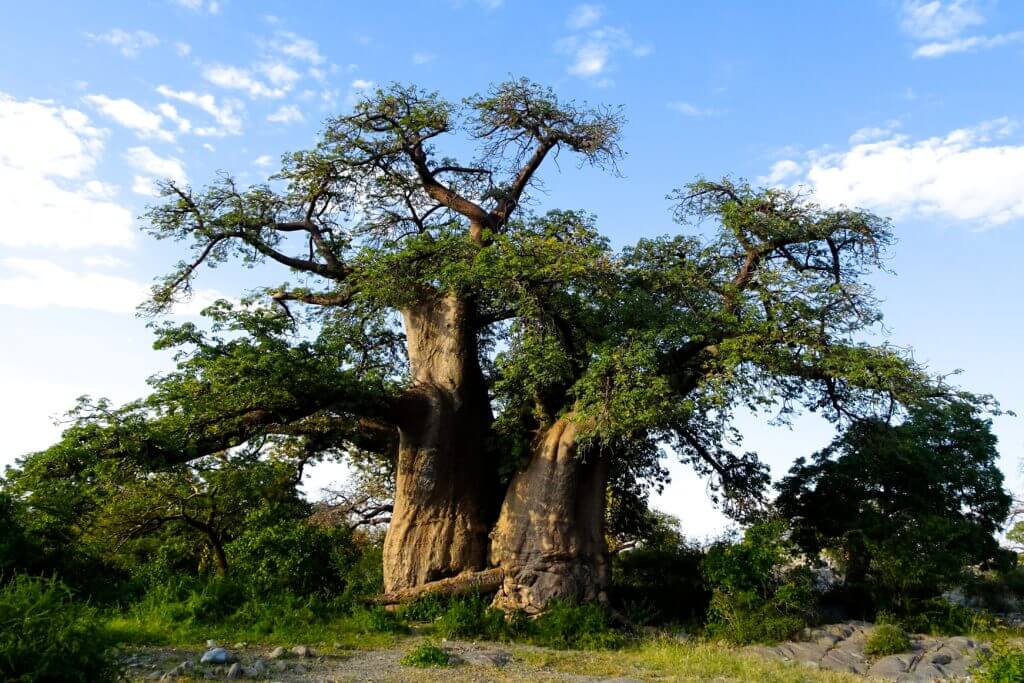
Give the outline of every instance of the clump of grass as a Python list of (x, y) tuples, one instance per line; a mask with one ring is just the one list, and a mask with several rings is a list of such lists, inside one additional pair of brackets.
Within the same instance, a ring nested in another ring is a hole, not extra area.
[(430, 642), (423, 642), (408, 652), (401, 658), (400, 663), (406, 666), (421, 668), (429, 668), (446, 667), (450, 665), (451, 659), (447, 652)]
[(1024, 650), (1010, 646), (1004, 642), (994, 644), (991, 656), (979, 663), (978, 667), (972, 672), (974, 681), (978, 683), (1013, 683), (1024, 680)]
[(910, 641), (905, 632), (898, 626), (891, 624), (883, 624), (875, 627), (865, 644), (865, 653), (869, 655), (885, 656), (908, 651), (910, 647)]

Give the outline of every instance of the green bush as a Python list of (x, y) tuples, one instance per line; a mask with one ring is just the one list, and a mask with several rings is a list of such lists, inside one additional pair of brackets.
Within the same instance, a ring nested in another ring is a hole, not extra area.
[(1010, 646), (1005, 643), (998, 643), (993, 646), (991, 656), (979, 663), (978, 667), (972, 672), (975, 683), (1018, 683), (1024, 680), (1024, 650)]
[(678, 542), (662, 547), (643, 547), (618, 554), (613, 561), (611, 594), (614, 602), (632, 623), (642, 624), (674, 622), (689, 622), (702, 619), (710, 602), (710, 594), (700, 570), (704, 554), (702, 549), (684, 542)]
[(400, 663), (404, 665), (421, 668), (440, 667), (447, 667), (450, 663), (450, 657), (443, 649), (431, 643), (424, 642), (414, 648), (401, 658)]
[(990, 631), (996, 629), (999, 624), (998, 619), (989, 613), (975, 610), (953, 603), (941, 598), (936, 598), (910, 604), (909, 612), (899, 617), (898, 621), (908, 632), (948, 636)]
[(409, 630), (397, 613), (386, 610), (383, 606), (376, 606), (368, 609), (361, 609), (354, 612), (351, 619), (354, 629), (362, 633), (407, 633)]
[(890, 624), (882, 624), (875, 627), (865, 643), (865, 653), (869, 655), (885, 656), (905, 652), (910, 649), (910, 641), (903, 629), (896, 625)]
[(54, 579), (38, 579), (21, 575), (15, 577), (0, 590), (0, 679), (18, 683), (61, 681), (99, 682), (116, 680), (121, 673), (111, 653), (107, 635), (102, 629), (93, 609), (74, 600), (68, 588)]
[(624, 644), (625, 638), (610, 627), (607, 609), (602, 606), (590, 603), (576, 604), (561, 602), (554, 602), (530, 624), (530, 632), (529, 639), (536, 644), (559, 649), (596, 649), (617, 648)]
[(488, 602), (478, 596), (452, 599), (436, 623), (436, 633), (445, 638), (477, 638), (489, 640), (502, 640), (507, 636), (505, 616), (502, 611), (488, 606)]
[(750, 526), (740, 542), (732, 544), (720, 543), (709, 549), (703, 565), (704, 576), (713, 590), (706, 625), (708, 635), (725, 639), (735, 643), (774, 642), (788, 638), (808, 624), (815, 613), (815, 598), (810, 571), (807, 567), (793, 564), (795, 549), (786, 536), (786, 526), (778, 520)]

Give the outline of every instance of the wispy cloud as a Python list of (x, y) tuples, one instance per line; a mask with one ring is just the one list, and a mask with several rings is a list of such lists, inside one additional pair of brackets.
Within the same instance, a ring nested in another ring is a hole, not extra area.
[(920, 44), (913, 51), (913, 58), (938, 58), (957, 53), (987, 50), (1024, 40), (1024, 31), (1016, 31), (986, 35), (964, 35), (968, 30), (983, 24), (985, 19), (976, 0), (904, 0), (902, 7), (901, 27), (904, 32)]
[(724, 110), (707, 107), (702, 107), (683, 101), (674, 101), (668, 103), (668, 107), (673, 110), (690, 117), (714, 117), (723, 115), (725, 112)]
[(117, 48), (124, 57), (134, 58), (144, 49), (155, 47), (161, 42), (157, 36), (149, 32), (141, 30), (131, 31), (126, 31), (118, 28), (114, 28), (106, 33), (98, 34), (86, 33), (87, 37), (94, 42), (106, 44)]
[(433, 53), (427, 52), (414, 52), (412, 55), (411, 60), (414, 65), (421, 65), (426, 64), (434, 60), (436, 57)]
[(610, 69), (613, 57), (617, 54), (625, 54), (637, 57), (647, 56), (653, 49), (650, 45), (637, 43), (624, 28), (607, 25), (598, 25), (604, 14), (597, 5), (584, 4), (576, 7), (570, 14), (566, 23), (574, 31), (560, 40), (555, 44), (556, 51), (571, 56), (567, 71), (571, 75), (587, 79), (599, 86), (611, 85), (612, 81), (606, 74)]
[(197, 135), (204, 136), (213, 136), (236, 135), (242, 132), (242, 120), (239, 112), (244, 106), (239, 100), (226, 100), (219, 103), (216, 97), (210, 94), (202, 94), (191, 91), (176, 91), (165, 85), (161, 85), (156, 88), (158, 93), (168, 98), (183, 102), (197, 108), (211, 116), (218, 126), (207, 126), (195, 127), (191, 130)]
[(195, 12), (200, 13), (204, 12), (215, 15), (220, 13), (222, 9), (222, 3), (218, 0), (172, 0), (174, 4)]
[(173, 142), (175, 138), (174, 134), (162, 128), (163, 119), (160, 114), (148, 110), (128, 98), (111, 98), (104, 95), (87, 95), (82, 99), (95, 107), (103, 114), (123, 126), (135, 132), (137, 136), (143, 139), (155, 138), (167, 142)]
[(143, 174), (134, 176), (132, 190), (137, 194), (148, 196), (157, 196), (156, 181), (168, 179), (184, 185), (188, 180), (183, 162), (177, 158), (160, 156), (147, 147), (143, 146), (129, 148), (122, 156), (130, 167)]
[(216, 64), (208, 66), (203, 69), (203, 78), (213, 84), (226, 89), (242, 90), (253, 98), (279, 98), (287, 94), (287, 87), (272, 87), (258, 79), (247, 69), (228, 65)]
[(286, 124), (296, 123), (304, 121), (304, 117), (300, 109), (295, 105), (283, 105), (267, 116), (267, 121), (274, 123)]

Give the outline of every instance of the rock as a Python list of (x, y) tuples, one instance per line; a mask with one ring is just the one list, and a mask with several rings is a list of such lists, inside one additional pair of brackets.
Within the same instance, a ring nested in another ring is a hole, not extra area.
[(777, 649), (783, 656), (794, 661), (809, 663), (816, 663), (833, 647), (831, 642), (825, 644), (805, 642), (790, 642), (780, 644)]
[(869, 666), (867, 661), (864, 657), (857, 653), (846, 650), (836, 649), (832, 649), (824, 655), (819, 662), (819, 666), (824, 669), (859, 674), (863, 675), (868, 670)]
[(307, 672), (306, 668), (301, 665), (298, 664), (294, 666), (293, 670), (295, 674), (301, 675), (305, 674)]
[(927, 662), (921, 662), (913, 671), (908, 674), (901, 675), (897, 680), (902, 681), (928, 682), (946, 679), (944, 671), (937, 666)]
[(233, 645), (233, 649), (240, 650), (244, 649), (248, 646), (247, 642), (241, 641), (243, 642), (238, 642)]
[(875, 662), (867, 671), (867, 675), (873, 677), (895, 677), (908, 671), (914, 659), (913, 655), (901, 654), (884, 657)]
[(225, 664), (235, 660), (227, 650), (219, 647), (212, 648), (203, 654), (200, 660), (200, 663), (205, 664)]
[(952, 660), (951, 655), (943, 652), (938, 652), (933, 654), (931, 658), (931, 663), (942, 666), (943, 665), (948, 665)]
[(274, 662), (273, 668), (278, 672), (284, 672), (288, 670), (288, 663), (282, 660)]
[(215, 640), (209, 639), (206, 642), (206, 647), (209, 649), (217, 648), (218, 644)]
[(976, 643), (969, 638), (962, 636), (958, 636), (947, 639), (942, 649), (951, 650), (960, 656), (964, 655), (967, 651), (974, 649), (976, 647)]
[(231, 666), (226, 675), (226, 679), (231, 680), (239, 679), (242, 675), (242, 668), (239, 663), (236, 662)]
[(463, 653), (463, 656), (469, 663), (500, 668), (512, 661), (513, 657), (509, 652), (502, 650), (477, 650)]
[(268, 656), (268, 658), (274, 660), (283, 658), (287, 656), (288, 654), (284, 647), (278, 647), (274, 648)]
[(253, 676), (259, 676), (265, 673), (268, 667), (265, 661), (261, 659), (256, 659), (250, 668), (250, 671), (254, 672)]
[(311, 658), (317, 656), (313, 649), (305, 645), (298, 645), (291, 648), (290, 652), (297, 657), (302, 658)]

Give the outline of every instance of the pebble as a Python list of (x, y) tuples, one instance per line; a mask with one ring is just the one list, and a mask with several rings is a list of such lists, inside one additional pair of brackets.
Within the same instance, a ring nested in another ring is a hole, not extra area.
[(284, 647), (279, 646), (273, 649), (268, 656), (268, 658), (273, 660), (280, 659), (287, 656), (287, 652)]

